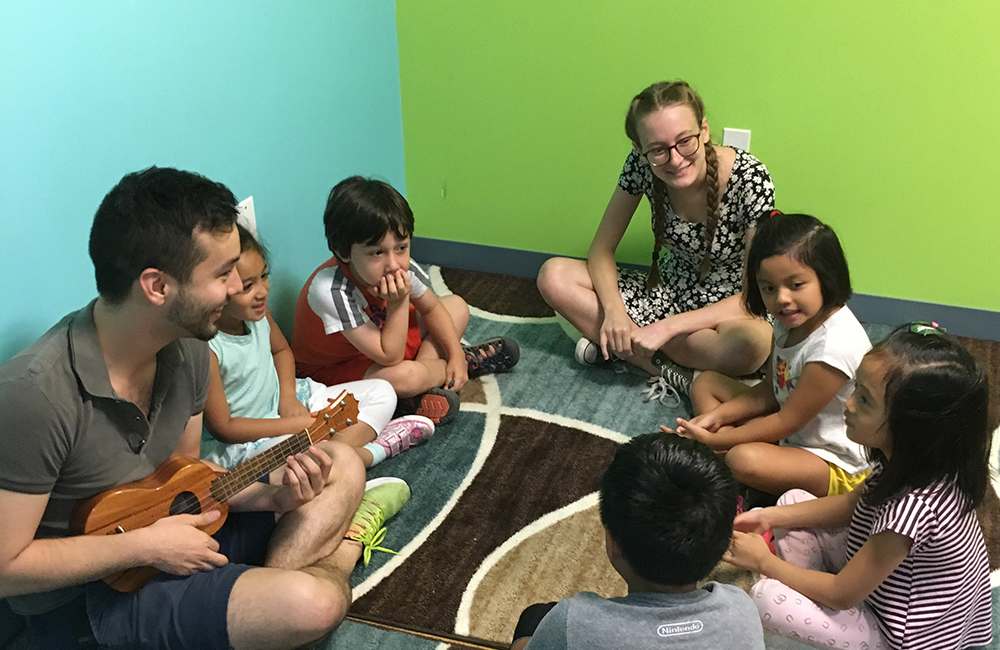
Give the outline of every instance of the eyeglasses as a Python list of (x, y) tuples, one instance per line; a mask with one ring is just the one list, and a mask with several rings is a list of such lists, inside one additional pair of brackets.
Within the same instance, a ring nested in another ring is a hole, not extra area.
[(643, 153), (643, 155), (650, 165), (655, 167), (666, 164), (670, 159), (672, 155), (672, 150), (676, 150), (682, 157), (691, 157), (697, 152), (700, 146), (700, 134), (694, 134), (680, 139), (674, 145), (667, 147), (657, 146)]

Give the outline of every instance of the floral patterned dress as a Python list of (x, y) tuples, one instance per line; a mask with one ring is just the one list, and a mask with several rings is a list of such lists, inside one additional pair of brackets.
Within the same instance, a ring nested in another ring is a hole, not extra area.
[[(674, 314), (695, 310), (741, 292), (743, 277), (743, 258), (746, 232), (774, 209), (774, 185), (764, 164), (749, 153), (734, 148), (736, 155), (731, 174), (720, 202), (720, 216), (712, 244), (709, 270), (703, 280), (699, 280), (699, 270), (705, 249), (703, 224), (684, 220), (672, 209), (668, 195), (662, 230), (659, 234), (664, 251), (659, 260), (661, 283), (652, 289), (646, 289), (646, 273), (633, 269), (619, 269), (618, 287), (629, 315), (638, 326), (645, 326)], [(653, 191), (652, 171), (639, 154), (632, 150), (626, 159), (617, 185), (633, 196), (645, 194), (652, 204)]]

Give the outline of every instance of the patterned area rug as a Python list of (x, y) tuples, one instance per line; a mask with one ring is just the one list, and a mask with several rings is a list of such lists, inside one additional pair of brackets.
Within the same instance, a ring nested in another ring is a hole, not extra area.
[[(349, 620), (318, 648), (342, 650), (416, 650), (446, 648), (507, 648), (520, 610), (534, 602), (556, 600), (584, 589), (607, 595), (624, 595), (625, 586), (606, 560), (596, 501), (597, 484), (617, 444), (689, 412), (687, 403), (675, 409), (642, 400), (645, 377), (621, 367), (584, 368), (573, 361), (573, 341), (542, 300), (531, 281), (507, 276), (432, 268), (435, 291), (458, 293), (470, 303), (473, 312), (466, 339), (476, 341), (499, 335), (513, 336), (521, 343), (521, 362), (513, 373), (472, 382), (463, 391), (462, 411), (453, 423), (441, 428), (427, 443), (373, 469), (369, 477), (400, 476), (409, 482), (413, 500), (389, 524), (385, 546), (399, 550), (399, 555), (377, 554), (368, 568), (359, 567), (352, 577), (355, 601)], [(979, 514), (990, 548), (995, 614), (1000, 611), (1000, 502), (992, 491)], [(963, 340), (989, 371), (995, 424), (1000, 406), (1000, 343)], [(722, 563), (712, 577), (721, 581), (747, 585), (750, 576)], [(791, 650), (804, 647), (786, 639), (768, 638), (768, 648)], [(873, 339), (886, 335), (889, 326), (867, 326)], [(22, 634), (7, 647), (30, 650)], [(992, 466), (997, 467), (1000, 442), (995, 435)], [(995, 621), (993, 648), (1000, 649), (1000, 632)]]
[[(373, 469), (369, 476), (400, 476), (410, 483), (414, 497), (390, 525), (385, 545), (400, 551), (398, 555), (377, 554), (369, 567), (355, 570), (352, 616), (393, 629), (421, 633), (425, 638), (407, 637), (407, 647), (506, 648), (521, 609), (534, 602), (556, 600), (584, 589), (611, 596), (625, 594), (625, 586), (606, 560), (597, 507), (597, 484), (618, 443), (689, 413), (687, 404), (672, 408), (643, 400), (644, 376), (624, 367), (583, 368), (573, 360), (573, 341), (538, 295), (531, 281), (505, 276), (434, 268), (431, 275), (438, 294), (457, 293), (469, 301), (473, 315), (465, 338), (473, 342), (494, 336), (511, 336), (521, 343), (521, 361), (513, 373), (471, 382), (464, 390), (461, 414), (425, 444)], [(335, 634), (327, 648), (397, 647), (398, 639), (373, 630), (368, 638), (357, 625), (347, 634)], [(991, 567), (1000, 567), (1000, 502), (993, 492), (981, 515), (990, 545)], [(973, 341), (974, 350), (992, 371), (994, 394), (1000, 386), (1000, 345)], [(721, 563), (712, 578), (747, 585), (751, 576)], [(801, 647), (781, 639), (769, 639), (768, 648)], [(872, 338), (884, 336), (889, 326), (869, 326)], [(994, 586), (1000, 585), (1000, 572), (994, 572)]]

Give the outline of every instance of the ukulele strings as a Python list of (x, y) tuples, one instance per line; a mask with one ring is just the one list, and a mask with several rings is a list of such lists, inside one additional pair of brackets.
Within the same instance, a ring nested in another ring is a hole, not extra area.
[[(211, 508), (202, 507), (202, 503), (214, 505), (227, 500), (250, 485), (245, 485), (237, 489), (232, 483), (238, 485), (249, 478), (257, 478), (263, 476), (265, 468), (280, 458), (287, 458), (306, 451), (312, 444), (312, 436), (329, 423), (331, 414), (327, 413), (324, 423), (315, 431), (306, 430), (289, 438), (240, 464), (231, 471), (216, 478), (209, 484), (207, 490), (188, 492), (185, 496), (186, 504), (193, 498), (194, 502), (171, 514), (197, 514)], [(343, 391), (335, 397), (323, 411), (328, 411), (340, 406), (348, 392)], [(337, 430), (331, 425), (327, 436)], [(216, 484), (223, 486), (217, 490), (212, 489)]]
[[(299, 434), (272, 447), (258, 456), (237, 466), (238, 469), (213, 479), (206, 489), (181, 494), (183, 506), (170, 514), (185, 515), (195, 515), (210, 509), (219, 503), (227, 500), (246, 489), (250, 485), (243, 485), (238, 488), (232, 486), (233, 483), (239, 484), (251, 477), (255, 479), (264, 475), (264, 466), (256, 471), (252, 471), (261, 464), (255, 461), (265, 456), (282, 457), (286, 458), (306, 451), (312, 443), (308, 437)], [(216, 485), (221, 485), (219, 489), (214, 489)]]

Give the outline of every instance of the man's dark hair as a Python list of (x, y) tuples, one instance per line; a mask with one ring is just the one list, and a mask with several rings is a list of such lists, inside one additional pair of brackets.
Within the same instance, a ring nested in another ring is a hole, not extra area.
[(342, 259), (349, 259), (352, 244), (372, 245), (379, 242), (391, 228), (400, 239), (412, 236), (414, 228), (414, 219), (412, 211), (405, 198), (394, 188), (384, 181), (356, 176), (352, 176), (341, 181), (331, 189), (324, 213), (324, 226), (329, 250)]
[(128, 295), (133, 283), (145, 268), (156, 268), (169, 274), (181, 283), (188, 281), (195, 266), (204, 259), (204, 253), (194, 240), (195, 231), (226, 231), (232, 228), (237, 216), (235, 197), (227, 187), (195, 173), (153, 166), (145, 170), (128, 174), (105, 196), (96, 213), (90, 234), (89, 253), (94, 265), (97, 288), (102, 297), (112, 303), (121, 303)]
[(676, 586), (691, 584), (703, 579), (719, 561), (730, 542), (737, 501), (737, 484), (725, 463), (703, 443), (669, 434), (652, 433), (638, 436), (619, 448), (601, 482), (600, 511), (602, 522), (616, 543), (633, 571), (641, 577), (657, 584)]
[(758, 284), (757, 277), (762, 262), (769, 257), (787, 255), (813, 270), (818, 278), (823, 299), (823, 307), (844, 306), (852, 294), (849, 270), (839, 239), (833, 230), (814, 216), (803, 214), (778, 214), (759, 221), (747, 255), (746, 276), (743, 291), (743, 302), (748, 311), (757, 316), (764, 316), (767, 312)]

